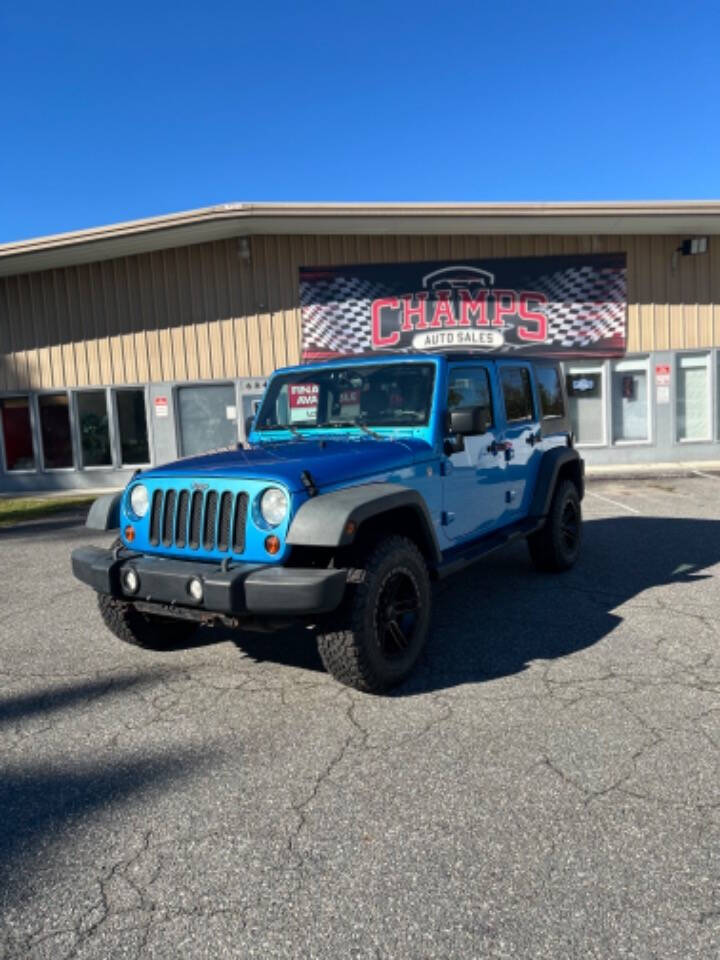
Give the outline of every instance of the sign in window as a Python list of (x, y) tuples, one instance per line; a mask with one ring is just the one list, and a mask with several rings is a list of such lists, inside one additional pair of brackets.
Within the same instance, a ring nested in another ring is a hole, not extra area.
[(36, 466), (33, 448), (31, 421), (28, 396), (19, 396), (0, 399), (0, 417), (2, 425), (2, 435), (5, 457), (5, 466), (8, 471), (34, 470)]

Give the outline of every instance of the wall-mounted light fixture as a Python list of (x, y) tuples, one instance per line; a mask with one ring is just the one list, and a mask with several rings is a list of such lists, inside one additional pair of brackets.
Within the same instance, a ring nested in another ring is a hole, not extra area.
[(677, 268), (679, 256), (689, 256), (708, 253), (708, 239), (707, 235), (685, 239), (674, 251), (672, 257), (672, 271), (674, 272)]
[(238, 238), (238, 254), (241, 259), (247, 261), (251, 260), (251, 249), (249, 239), (246, 235)]
[(676, 250), (684, 256), (700, 254), (706, 253), (708, 249), (708, 238), (706, 237), (695, 237), (685, 240)]

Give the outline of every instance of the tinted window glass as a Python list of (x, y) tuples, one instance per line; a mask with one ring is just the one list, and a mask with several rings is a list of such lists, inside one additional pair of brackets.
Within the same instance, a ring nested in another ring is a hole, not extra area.
[(565, 415), (560, 376), (557, 368), (553, 366), (536, 365), (535, 371), (542, 417), (544, 418)]
[(490, 391), (489, 375), (485, 368), (453, 368), (450, 373), (448, 393), (448, 409), (451, 410), (459, 407), (474, 406), (482, 406), (487, 410), (490, 417), (490, 425), (493, 425), (491, 396)]
[(97, 391), (78, 392), (77, 397), (77, 405), (81, 442), (82, 460), (84, 466), (93, 466), (110, 465), (112, 461), (109, 434), (106, 398), (105, 391)]
[(0, 399), (0, 407), (6, 466), (8, 471), (17, 470), (30, 470), (35, 469), (35, 461), (32, 442), (31, 422), (29, 408), (29, 398), (25, 396)]
[(271, 382), (256, 421), (256, 430), (281, 429), (289, 425), (301, 429), (326, 429), (352, 427), (360, 423), (372, 426), (422, 426), (428, 423), (432, 401), (434, 368), (431, 364), (404, 363), (343, 367), (330, 367), (277, 376)]
[(122, 390), (117, 392), (116, 397), (121, 455), (122, 463), (131, 465), (149, 463), (149, 453), (144, 390), (137, 390)]
[(529, 373), (526, 368), (502, 367), (500, 371), (500, 379), (502, 387), (507, 419), (510, 422), (533, 419), (533, 407), (532, 394)]
[(69, 468), (73, 466), (73, 458), (70, 425), (68, 395), (63, 394), (43, 394), (38, 397), (44, 464), (47, 469)]

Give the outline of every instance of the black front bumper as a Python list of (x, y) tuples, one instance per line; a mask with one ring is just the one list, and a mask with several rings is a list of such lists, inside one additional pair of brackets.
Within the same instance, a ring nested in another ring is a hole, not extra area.
[[(265, 616), (278, 618), (326, 613), (336, 608), (342, 600), (346, 582), (346, 570), (295, 568), (254, 564), (236, 564), (225, 570), (219, 565), (171, 559), (86, 546), (72, 552), (72, 569), (75, 576), (98, 592), (126, 600), (192, 609), (231, 616)], [(139, 587), (133, 594), (126, 589), (123, 574), (132, 567), (139, 579)], [(188, 583), (194, 578), (200, 579), (203, 587), (202, 600), (195, 600), (188, 591)]]

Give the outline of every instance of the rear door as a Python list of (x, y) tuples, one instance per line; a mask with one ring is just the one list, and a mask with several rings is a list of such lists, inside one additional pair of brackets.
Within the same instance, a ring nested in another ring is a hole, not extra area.
[(482, 435), (464, 437), (463, 451), (449, 454), (444, 466), (445, 473), (443, 487), (443, 529), (446, 539), (454, 543), (479, 536), (490, 531), (500, 523), (504, 507), (503, 477), (504, 473), (504, 459), (498, 452), (498, 438), (496, 412), (497, 396), (493, 395), (492, 364), (464, 362), (450, 365), (448, 379), (447, 410), (468, 406), (484, 406), (489, 413), (490, 429)]
[(504, 424), (502, 439), (505, 450), (506, 467), (504, 478), (504, 524), (514, 522), (526, 515), (535, 486), (542, 450), (542, 435), (533, 382), (533, 372), (531, 362), (509, 361), (498, 361), (498, 377), (503, 406)]

